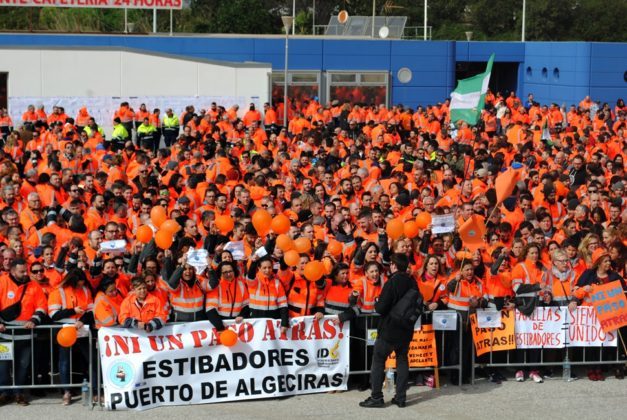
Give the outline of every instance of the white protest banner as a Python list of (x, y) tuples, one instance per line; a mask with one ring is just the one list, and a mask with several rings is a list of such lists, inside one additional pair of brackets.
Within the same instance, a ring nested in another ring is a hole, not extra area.
[(485, 310), (481, 310), (479, 309), (476, 311), (477, 315), (477, 323), (479, 328), (501, 328), (501, 311), (497, 310), (491, 310), (489, 309)]
[(604, 332), (598, 319), (597, 312), (593, 306), (579, 306), (573, 311), (569, 311), (571, 322), (568, 330), (567, 339), (568, 346), (573, 347), (588, 347), (611, 346), (617, 346), (617, 335), (616, 331)]
[(432, 315), (432, 322), (434, 330), (447, 331), (453, 331), (457, 330), (457, 313), (454, 311), (434, 311)]
[(433, 234), (439, 234), (451, 232), (455, 231), (455, 221), (454, 214), (446, 214), (442, 215), (432, 215), (432, 228), (431, 230)]
[(564, 307), (538, 307), (531, 316), (526, 316), (519, 311), (516, 311), (515, 318), (515, 327), (516, 347), (520, 349), (533, 348), (563, 348), (565, 345), (568, 316), (568, 310)]
[(238, 342), (230, 348), (220, 344), (219, 333), (206, 321), (166, 326), (149, 334), (139, 330), (115, 328), (101, 328), (98, 333), (106, 407), (111, 410), (143, 410), (160, 406), (199, 404), (304, 394), (346, 389), (349, 367), (349, 325), (336, 326), (330, 316), (317, 321), (310, 317), (291, 319), (291, 326), (286, 335), (280, 334), (280, 320), (266, 319), (247, 320), (240, 324), (226, 323), (238, 336)]

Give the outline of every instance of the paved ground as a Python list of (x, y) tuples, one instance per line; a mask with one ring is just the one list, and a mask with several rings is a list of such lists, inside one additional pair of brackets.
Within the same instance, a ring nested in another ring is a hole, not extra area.
[(559, 379), (547, 380), (544, 384), (505, 382), (501, 386), (480, 381), (474, 386), (465, 386), (461, 389), (454, 386), (447, 386), (435, 391), (425, 387), (412, 387), (409, 392), (409, 406), (403, 410), (393, 406), (382, 409), (361, 409), (357, 404), (369, 395), (365, 392), (351, 391), (338, 394), (317, 394), (273, 400), (264, 400), (178, 407), (164, 407), (143, 412), (108, 412), (97, 409), (92, 411), (77, 402), (69, 407), (62, 407), (59, 397), (35, 400), (29, 407), (5, 406), (0, 408), (0, 419), (44, 419), (49, 420), (100, 419), (117, 420), (137, 418), (142, 419), (206, 419), (207, 415), (222, 419), (301, 419), (312, 418), (345, 419), (364, 419), (376, 417), (380, 419), (415, 419), (419, 416), (440, 419), (528, 419), (545, 417), (553, 419), (624, 419), (627, 406), (627, 381), (619, 381), (612, 377), (603, 382), (594, 383), (584, 379), (566, 384)]

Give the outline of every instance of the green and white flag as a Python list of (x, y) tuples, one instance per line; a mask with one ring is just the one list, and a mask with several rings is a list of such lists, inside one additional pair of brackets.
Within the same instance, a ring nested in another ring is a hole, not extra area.
[(461, 119), (471, 125), (476, 125), (479, 119), (485, 103), (485, 96), (488, 89), (489, 82), (494, 58), (494, 54), (492, 54), (487, 64), (485, 72), (469, 78), (458, 81), (457, 87), (451, 94), (450, 112), (451, 122), (455, 123)]

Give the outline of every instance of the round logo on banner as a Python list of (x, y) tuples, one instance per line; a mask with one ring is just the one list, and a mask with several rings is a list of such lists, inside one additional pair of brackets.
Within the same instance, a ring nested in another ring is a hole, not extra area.
[(119, 388), (125, 388), (133, 384), (134, 376), (134, 371), (131, 365), (124, 361), (119, 361), (114, 363), (111, 367), (109, 371), (109, 379), (113, 385)]

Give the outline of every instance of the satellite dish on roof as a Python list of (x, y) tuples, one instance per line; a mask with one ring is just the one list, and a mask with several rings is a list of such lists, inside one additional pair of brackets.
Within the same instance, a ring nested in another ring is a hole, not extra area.
[(382, 26), (379, 30), (379, 37), (383, 39), (387, 38), (389, 35), (389, 28), (386, 26)]
[(349, 15), (347, 11), (345, 10), (341, 10), (338, 14), (338, 22), (342, 24), (344, 24), (348, 21)]

